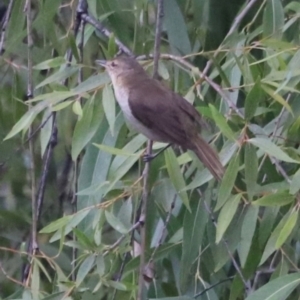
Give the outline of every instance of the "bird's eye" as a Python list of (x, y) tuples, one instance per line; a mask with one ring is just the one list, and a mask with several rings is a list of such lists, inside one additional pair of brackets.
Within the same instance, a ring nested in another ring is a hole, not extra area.
[(116, 67), (118, 65), (113, 61), (111, 64), (112, 67)]

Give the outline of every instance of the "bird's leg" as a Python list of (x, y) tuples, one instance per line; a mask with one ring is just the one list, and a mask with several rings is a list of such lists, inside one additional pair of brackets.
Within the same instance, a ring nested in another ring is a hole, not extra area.
[(151, 161), (160, 154), (172, 145), (173, 144), (168, 144), (167, 146), (157, 152), (158, 153), (153, 154), (149, 154), (145, 153), (143, 156), (143, 161), (145, 162), (149, 162)]

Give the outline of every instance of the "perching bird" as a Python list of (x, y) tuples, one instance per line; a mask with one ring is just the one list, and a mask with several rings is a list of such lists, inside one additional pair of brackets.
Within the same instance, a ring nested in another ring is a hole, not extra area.
[(186, 149), (192, 150), (217, 180), (221, 180), (224, 172), (224, 169), (216, 153), (206, 141), (201, 137), (200, 133), (202, 120), (201, 116), (195, 108), (181, 96), (164, 86), (158, 81), (150, 77), (139, 63), (133, 58), (123, 55), (109, 61), (98, 60), (97, 63), (105, 67), (112, 81), (113, 86), (116, 98), (127, 120), (136, 130), (152, 140), (179, 145)]

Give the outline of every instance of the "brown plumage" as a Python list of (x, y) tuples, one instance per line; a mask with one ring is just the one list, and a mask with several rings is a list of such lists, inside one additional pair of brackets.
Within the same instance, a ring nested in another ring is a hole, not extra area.
[(224, 174), (224, 169), (216, 153), (206, 141), (199, 135), (201, 128), (202, 118), (196, 109), (182, 97), (164, 86), (158, 81), (149, 77), (148, 75), (135, 59), (124, 56), (121, 56), (111, 61), (104, 62), (99, 60), (100, 64), (105, 66), (112, 80), (113, 85), (116, 97), (126, 118), (137, 130), (153, 140), (180, 145), (184, 148), (192, 150), (202, 162), (210, 171), (216, 179), (220, 180)]

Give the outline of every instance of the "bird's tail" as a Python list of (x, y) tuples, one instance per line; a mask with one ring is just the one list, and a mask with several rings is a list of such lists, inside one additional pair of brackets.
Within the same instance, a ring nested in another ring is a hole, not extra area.
[(224, 168), (221, 163), (217, 154), (205, 140), (199, 135), (198, 135), (197, 139), (193, 141), (193, 146), (191, 150), (194, 151), (197, 156), (200, 160), (209, 170), (216, 179), (220, 181), (222, 179), (224, 172)]

